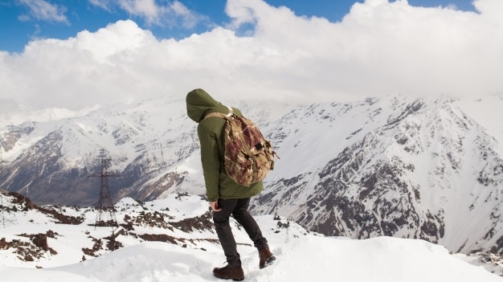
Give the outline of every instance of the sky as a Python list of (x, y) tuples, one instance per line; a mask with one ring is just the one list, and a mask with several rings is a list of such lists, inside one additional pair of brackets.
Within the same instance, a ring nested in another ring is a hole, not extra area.
[(210, 1), (178, 0), (0, 0), (0, 88), (0, 113), (56, 107), (77, 110), (99, 104), (135, 101), (149, 96), (170, 95), (182, 98), (192, 89), (202, 87), (222, 101), (231, 98), (287, 101), (303, 103), (310, 102), (359, 99), (364, 97), (396, 94), (474, 96), (503, 93), (503, 83), (500, 78), (503, 68), (503, 0), (452, 1), (446, 0), (372, 0), (360, 1), (214, 0)]

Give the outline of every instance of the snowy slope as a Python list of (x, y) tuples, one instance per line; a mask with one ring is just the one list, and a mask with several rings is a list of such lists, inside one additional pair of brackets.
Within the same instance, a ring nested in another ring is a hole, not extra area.
[[(114, 252), (103, 248), (93, 252), (97, 257), (82, 254), (85, 248), (91, 249), (99, 239), (104, 244), (110, 241), (111, 227), (89, 227), (95, 217), (95, 211), (68, 207), (42, 207), (56, 210), (67, 216), (82, 216), (86, 219), (79, 225), (54, 224), (49, 216), (32, 206), (26, 209), (29, 204), (23, 198), (1, 195), (4, 205), (9, 210), (8, 215), (17, 219), (17, 223), (10, 223), (0, 231), (0, 273), (3, 281), (178, 281), (221, 281), (212, 276), (211, 269), (222, 265), (225, 259), (213, 231), (212, 226), (199, 228), (197, 224), (179, 225), (175, 223), (204, 216), (209, 205), (197, 196), (172, 194), (169, 198), (140, 204), (132, 199), (124, 199), (116, 205), (118, 223), (123, 224), (126, 215), (137, 219), (142, 213), (164, 215), (163, 220), (157, 220), (151, 225), (144, 221), (132, 225), (133, 229), (119, 235), (115, 240), (122, 246)], [(232, 227), (238, 243), (238, 249), (241, 254), (246, 281), (331, 281), (335, 280), (350, 281), (468, 281), (490, 282), (503, 280), (500, 276), (491, 273), (480, 266), (474, 266), (450, 254), (445, 248), (420, 240), (416, 240), (381, 237), (365, 240), (353, 240), (341, 237), (326, 237), (307, 231), (298, 225), (285, 219), (275, 219), (271, 216), (258, 216), (257, 220), (277, 258), (274, 264), (262, 270), (258, 269), (258, 254), (242, 229), (232, 220)], [(48, 251), (40, 251), (41, 256), (33, 261), (23, 261), (13, 248), (6, 248), (1, 242), (23, 241), (30, 245), (30, 239), (19, 234), (45, 233), (50, 230), (55, 236), (47, 238)], [(169, 239), (154, 242), (143, 239), (145, 234), (157, 234)], [(168, 236), (177, 237), (173, 241)], [(485, 264), (488, 269), (493, 265)]]
[[(445, 249), (423, 242), (384, 237), (360, 241), (310, 237), (300, 239), (273, 249), (279, 258), (275, 264), (263, 270), (258, 270), (258, 258), (253, 250), (240, 250), (244, 255), (245, 281), (330, 281), (334, 279), (352, 282), (372, 281), (421, 282), (426, 281), (489, 282), (503, 281), (503, 279), (480, 268), (468, 264), (449, 255)], [(223, 281), (212, 276), (211, 268), (221, 266), (214, 258), (219, 255), (216, 251), (210, 252), (183, 248), (165, 243), (155, 243), (149, 242), (125, 248), (95, 259), (72, 265), (46, 269), (32, 269), (5, 267), (0, 266), (3, 281), (121, 281), (127, 282), (146, 281)]]
[[(414, 98), (401, 95), (344, 103), (326, 103), (301, 106), (274, 104), (231, 103), (258, 123), (266, 136), (271, 139), (279, 156), (275, 168), (267, 178), (264, 192), (252, 201), (252, 212), (265, 215), (277, 214), (295, 221), (309, 230), (325, 234), (359, 239), (380, 236), (421, 239), (440, 244), (452, 252), (503, 254), (503, 220), (501, 216), (503, 180), (501, 123), (496, 122), (503, 114), (497, 111), (503, 100), (492, 95), (475, 101), (441, 98)], [(186, 117), (184, 100), (167, 97), (129, 105), (120, 104), (61, 119), (32, 121), (0, 127), (1, 158), (0, 163), (0, 187), (27, 195), (39, 204), (66, 204), (95, 205), (100, 181), (88, 175), (99, 173), (99, 154), (102, 149), (111, 160), (109, 172), (121, 175), (117, 178), (111, 177), (109, 183), (115, 201), (125, 197), (143, 200), (161, 199), (178, 192), (204, 195), (196, 125)]]
[(480, 251), (501, 252), (503, 231), (503, 223), (499, 215), (503, 200), (500, 196), (503, 192), (503, 160), (497, 152), (500, 142), (458, 106), (456, 101), (444, 98), (432, 99), (413, 99), (398, 96), (380, 100), (368, 99), (362, 103), (342, 104), (319, 104), (297, 109), (284, 116), (280, 122), (272, 124), (268, 131), (281, 159), (277, 163), (277, 169), (269, 176), (267, 188), (253, 203), (252, 210), (261, 214), (275, 213), (291, 218), (309, 229), (329, 235), (347, 236), (353, 238), (366, 238), (385, 235), (406, 238), (420, 238), (446, 246), (450, 251), (467, 253)]
[(469, 99), (454, 102), (461, 110), (476, 121), (480, 125), (484, 128), (488, 135), (492, 136), (496, 140), (498, 145), (496, 148), (500, 157), (503, 157), (503, 136), (503, 124), (501, 121), (502, 117), (503, 97), (495, 95), (473, 100)]
[[(200, 169), (199, 147), (196, 132), (196, 124), (186, 116), (185, 100), (166, 97), (162, 99), (153, 99), (130, 105), (119, 104), (104, 108), (99, 108), (87, 113), (59, 119), (45, 119), (45, 115), (35, 116), (27, 116), (23, 123), (0, 126), (0, 186), (6, 190), (19, 192), (30, 197), (37, 203), (95, 205), (98, 182), (88, 178), (89, 174), (100, 173), (100, 156), (102, 149), (111, 162), (108, 169), (111, 173), (120, 174), (120, 178), (110, 179), (110, 185), (116, 200), (127, 196), (140, 199), (154, 199), (166, 192), (187, 191), (197, 194), (204, 193)], [(251, 112), (249, 116), (253, 118), (259, 123), (275, 118), (292, 106), (270, 104), (262, 107), (261, 111)], [(238, 104), (240, 108), (247, 110), (254, 105)]]

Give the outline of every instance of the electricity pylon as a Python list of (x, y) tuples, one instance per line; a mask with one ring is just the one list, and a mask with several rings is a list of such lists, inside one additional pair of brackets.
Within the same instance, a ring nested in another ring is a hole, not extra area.
[[(98, 203), (96, 208), (97, 212), (95, 226), (108, 226), (117, 227), (118, 225), (115, 213), (115, 209), (112, 201), (108, 181), (108, 177), (119, 177), (120, 175), (107, 172), (108, 163), (111, 159), (105, 157), (103, 151), (101, 151), (101, 173), (97, 174), (92, 174), (88, 177), (101, 177), (101, 183)], [(106, 218), (108, 215), (109, 219), (107, 221)]]
[[(6, 194), (2, 191), (0, 191), (0, 212), (1, 210), (0, 218), (0, 222), (4, 228), (9, 224), (17, 224), (17, 218), (15, 214), (8, 214), (4, 211), (7, 211), (7, 207), (5, 206), (4, 205), (4, 198)], [(1, 187), (0, 190), (2, 190)]]

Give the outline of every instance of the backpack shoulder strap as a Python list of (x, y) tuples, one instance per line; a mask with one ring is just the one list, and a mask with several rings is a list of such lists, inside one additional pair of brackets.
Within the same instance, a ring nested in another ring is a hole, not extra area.
[(224, 118), (225, 119), (229, 118), (234, 115), (233, 109), (230, 107), (226, 107), (229, 109), (229, 113), (227, 114), (222, 113), (218, 112), (214, 112), (207, 114), (204, 118), (204, 119), (214, 117)]
[(225, 119), (227, 115), (222, 113), (217, 112), (213, 112), (208, 114), (203, 118), (205, 119), (215, 117), (223, 118)]

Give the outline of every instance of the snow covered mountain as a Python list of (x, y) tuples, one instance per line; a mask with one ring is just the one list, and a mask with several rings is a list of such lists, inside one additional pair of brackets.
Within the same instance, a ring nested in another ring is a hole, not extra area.
[[(118, 228), (92, 226), (95, 222), (97, 211), (93, 208), (84, 208), (65, 206), (38, 206), (18, 193), (0, 193), (2, 207), (0, 235), (0, 273), (4, 282), (37, 281), (121, 281), (125, 282), (148, 281), (222, 281), (211, 275), (212, 268), (221, 266), (225, 259), (209, 217), (208, 203), (198, 196), (185, 194), (171, 194), (164, 199), (147, 202), (140, 202), (125, 197), (115, 205)], [(282, 218), (270, 215), (256, 217), (277, 259), (273, 265), (261, 270), (258, 266), (258, 254), (243, 229), (231, 218), (231, 224), (240, 252), (247, 281), (331, 281), (335, 279), (354, 282), (369, 281), (383, 282), (422, 281), (494, 282), (503, 280), (501, 262), (489, 262), (478, 256), (452, 255), (443, 247), (419, 240), (382, 237), (365, 240), (352, 240), (341, 237), (327, 237), (307, 231), (299, 225)]]
[[(114, 200), (118, 200), (127, 196), (142, 200), (149, 200), (157, 198), (167, 191), (191, 191), (197, 194), (203, 194), (204, 190), (200, 170), (199, 144), (197, 139), (196, 124), (186, 116), (185, 101), (168, 98), (149, 100), (133, 105), (119, 105), (82, 113), (65, 113), (65, 118), (50, 118), (58, 115), (59, 109), (54, 115), (43, 111), (39, 116), (29, 115), (27, 120), (17, 124), (12, 121), (22, 121), (21, 116), (0, 118), (0, 187), (9, 191), (15, 191), (27, 196), (37, 203), (44, 204), (68, 204), (91, 205), (96, 204), (100, 180), (87, 177), (100, 172), (100, 156), (103, 150), (105, 157), (112, 159), (108, 172), (121, 175), (117, 178), (110, 177), (109, 181)], [(260, 122), (283, 113), (272, 103), (251, 115)], [(251, 105), (242, 105), (242, 109), (250, 109)]]
[[(419, 238), (444, 245), (451, 251), (468, 253), (482, 251), (502, 254), (503, 248), (503, 222), (500, 215), (503, 204), (503, 166), (501, 141), (488, 134), (485, 124), (479, 123), (464, 110), (468, 106), (460, 101), (445, 99), (426, 99), (410, 100), (404, 97), (396, 97), (385, 100), (368, 99), (362, 103), (313, 105), (309, 107), (296, 109), (268, 128), (273, 143), (279, 146), (279, 154), (289, 166), (282, 166), (280, 162), (264, 193), (257, 197), (252, 209), (259, 214), (275, 213), (291, 218), (308, 229), (328, 235), (346, 236), (353, 238), (367, 238), (382, 235), (410, 238)], [(501, 99), (492, 97), (478, 103), (502, 103)], [(492, 112), (494, 118), (500, 114)]]
[[(290, 105), (242, 103), (233, 104), (258, 123), (263, 131), (272, 141), (280, 157), (273, 172), (267, 178), (265, 191), (251, 203), (255, 214), (277, 214), (293, 220), (310, 230), (324, 234), (358, 238), (368, 238), (382, 235), (406, 238), (419, 238), (444, 245), (449, 251), (467, 253), (479, 252), (503, 254), (503, 219), (501, 213), (503, 186), (503, 126), (497, 122), (503, 100), (494, 96), (475, 101), (440, 98), (413, 98), (399, 95), (394, 97), (373, 98), (351, 103), (324, 103), (294, 107)], [(99, 154), (102, 149), (111, 160), (109, 171), (121, 176), (109, 180), (113, 198), (117, 201), (125, 197), (143, 200), (162, 199), (175, 192), (204, 193), (195, 124), (186, 117), (184, 100), (166, 98), (149, 100), (133, 105), (120, 105), (77, 113), (65, 113), (65, 118), (33, 119), (18, 124), (7, 118), (0, 120), (0, 141), (2, 157), (0, 163), (0, 187), (28, 196), (37, 204), (93, 205), (98, 201), (99, 180), (87, 176), (99, 172)]]

